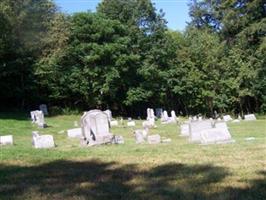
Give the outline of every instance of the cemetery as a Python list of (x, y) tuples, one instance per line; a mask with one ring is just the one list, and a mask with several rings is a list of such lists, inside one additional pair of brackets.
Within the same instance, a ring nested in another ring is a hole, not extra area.
[(0, 200), (266, 200), (266, 0), (18, 0), (0, 0)]
[[(115, 197), (128, 199), (157, 198), (153, 192), (163, 190), (172, 192), (168, 194), (162, 192), (159, 199), (172, 198), (181, 195), (186, 199), (228, 199), (236, 197), (254, 199), (258, 192), (265, 196), (265, 175), (262, 170), (265, 166), (266, 117), (245, 117), (239, 123), (223, 120), (191, 117), (176, 116), (175, 123), (161, 123), (161, 119), (152, 114), (154, 109), (148, 107), (146, 119), (140, 120), (126, 118), (122, 121), (120, 117), (110, 117), (111, 111), (107, 113), (100, 110), (91, 110), (79, 115), (68, 115), (56, 116), (46, 115), (41, 119), (49, 125), (45, 128), (32, 121), (32, 111), (28, 114), (7, 114), (11, 117), (5, 120), (0, 119), (1, 134), (0, 139), (1, 157), (0, 171), (2, 175), (0, 179), (0, 200), (11, 196), (15, 199), (33, 199), (41, 195), (47, 199), (59, 196), (65, 199), (77, 199), (91, 197), (91, 199), (105, 198), (116, 199)], [(68, 195), (64, 190), (54, 190), (65, 186), (72, 195)], [(117, 125), (112, 127), (109, 120), (117, 121)], [(127, 122), (135, 122), (135, 126), (128, 126)], [(142, 192), (137, 191), (138, 186), (142, 188)], [(10, 184), (12, 187), (15, 193), (11, 193)], [(211, 197), (207, 194), (211, 188)], [(151, 121), (152, 126), (146, 126)], [(42, 187), (45, 192), (39, 191)], [(28, 182), (23, 184), (25, 178)], [(32, 174), (37, 170), (38, 174)], [(161, 118), (165, 117), (162, 113)]]

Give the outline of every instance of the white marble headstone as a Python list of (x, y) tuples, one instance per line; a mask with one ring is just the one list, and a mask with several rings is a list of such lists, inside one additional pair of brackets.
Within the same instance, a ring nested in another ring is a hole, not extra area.
[(189, 136), (189, 140), (192, 142), (200, 142), (200, 133), (203, 129), (204, 130), (212, 128), (212, 122), (208, 120), (204, 120), (206, 121), (199, 121), (191, 122), (189, 125), (189, 129), (190, 133)]
[(256, 118), (254, 114), (247, 114), (249, 115), (244, 115), (244, 119), (247, 121), (251, 121), (256, 120)]
[(3, 136), (0, 136), (0, 145), (13, 145), (13, 136), (11, 135), (7, 135)]
[(159, 134), (155, 134), (157, 135), (151, 135), (147, 136), (147, 140), (149, 144), (159, 144), (161, 142), (161, 138)]
[(229, 121), (233, 120), (230, 115), (226, 115), (224, 116), (223, 117), (224, 122), (225, 121)]
[(35, 148), (52, 148), (56, 145), (54, 143), (53, 136), (51, 135), (39, 135), (37, 131), (36, 133), (35, 130), (32, 135), (32, 143)]
[(230, 143), (234, 141), (231, 139), (231, 135), (229, 131), (227, 129), (221, 128), (212, 128), (210, 129), (202, 130), (200, 134), (201, 138), (201, 143), (204, 144), (222, 143)]
[(71, 129), (67, 130), (67, 134), (69, 138), (81, 138), (82, 136), (82, 132), (81, 128), (73, 128), (75, 129)]
[(189, 124), (187, 123), (183, 124), (180, 125), (181, 130), (180, 133), (181, 131), (181, 136), (189, 136)]

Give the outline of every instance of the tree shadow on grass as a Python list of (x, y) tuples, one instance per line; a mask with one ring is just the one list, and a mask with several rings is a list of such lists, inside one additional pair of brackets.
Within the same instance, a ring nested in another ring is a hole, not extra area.
[(48, 163), (37, 166), (16, 166), (0, 165), (0, 199), (93, 199), (97, 200), (108, 199), (158, 199), (162, 200), (171, 199), (180, 199), (184, 200), (189, 199), (205, 199), (209, 200), (214, 199), (238, 199), (242, 200), (251, 199), (258, 199), (258, 191), (265, 197), (265, 192), (262, 187), (265, 186), (265, 180), (254, 180), (251, 187), (245, 190), (234, 188), (217, 189), (216, 184), (222, 181), (226, 176), (230, 175), (226, 169), (220, 167), (208, 165), (189, 165), (169, 163), (145, 170), (140, 168), (136, 165), (123, 165), (113, 162), (103, 162), (96, 160), (78, 162), (61, 160)]

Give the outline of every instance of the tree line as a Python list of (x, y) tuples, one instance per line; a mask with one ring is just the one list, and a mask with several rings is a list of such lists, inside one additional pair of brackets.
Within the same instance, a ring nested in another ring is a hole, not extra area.
[(223, 113), (235, 113), (266, 112), (266, 3), (262, 0), (192, 0), (189, 5), (189, 12), (191, 19), (184, 32), (169, 30), (162, 10), (156, 10), (155, 5), (149, 0), (103, 0), (97, 7), (96, 12), (85, 12), (75, 13), (71, 15), (61, 12), (52, 0), (21, 0), (17, 2), (10, 0), (1, 0), (0, 6), (0, 85), (1, 109), (29, 109), (41, 103), (46, 103), (51, 107), (75, 109), (108, 108), (119, 114), (131, 114), (142, 115), (147, 107), (162, 107), (166, 109), (173, 109), (183, 114), (195, 114), (200, 113), (210, 115), (215, 111)]

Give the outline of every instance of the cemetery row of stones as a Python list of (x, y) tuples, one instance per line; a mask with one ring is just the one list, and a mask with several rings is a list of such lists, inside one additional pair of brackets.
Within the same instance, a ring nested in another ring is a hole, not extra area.
[[(145, 143), (152, 144), (166, 143), (171, 142), (171, 139), (162, 137), (158, 134), (152, 135), (149, 134), (149, 129), (157, 127), (155, 122), (159, 115), (162, 124), (172, 124), (170, 123), (180, 124), (180, 128), (181, 136), (188, 137), (189, 142), (204, 144), (212, 144), (231, 143), (235, 141), (232, 138), (226, 122), (231, 121), (236, 123), (240, 122), (241, 118), (233, 120), (230, 115), (223, 116), (223, 119), (219, 118), (215, 119), (210, 118), (208, 119), (204, 119), (200, 116), (189, 117), (187, 121), (180, 123), (178, 118), (175, 113), (175, 111), (171, 111), (171, 115), (169, 118), (167, 111), (163, 111), (163, 109), (156, 109), (156, 116), (153, 109), (149, 108), (147, 110), (147, 119), (142, 123), (143, 129), (138, 129), (134, 130), (135, 139), (137, 144)], [(112, 119), (112, 112), (109, 110), (104, 111), (98, 110), (91, 110), (83, 114), (80, 121), (80, 127), (67, 130), (67, 134), (69, 138), (79, 138), (81, 146), (92, 146), (106, 144), (124, 144), (124, 138), (121, 136), (112, 134), (110, 131), (110, 127), (119, 126), (119, 124), (124, 125), (123, 119), (119, 121)], [(32, 131), (32, 145), (36, 148), (51, 148), (56, 146), (52, 135), (40, 135), (38, 131)], [(31, 114), (32, 123), (36, 124), (41, 128), (46, 128), (46, 126), (44, 115), (48, 115), (47, 105), (40, 105), (40, 110), (32, 111)], [(4, 145), (13, 144), (13, 135), (6, 135), (4, 136), (0, 136), (0, 145)], [(129, 118), (127, 122), (127, 127), (136, 127), (136, 122)], [(245, 120), (256, 120), (255, 114), (249, 114), (244, 117)], [(74, 122), (74, 126), (78, 127), (78, 122)]]

